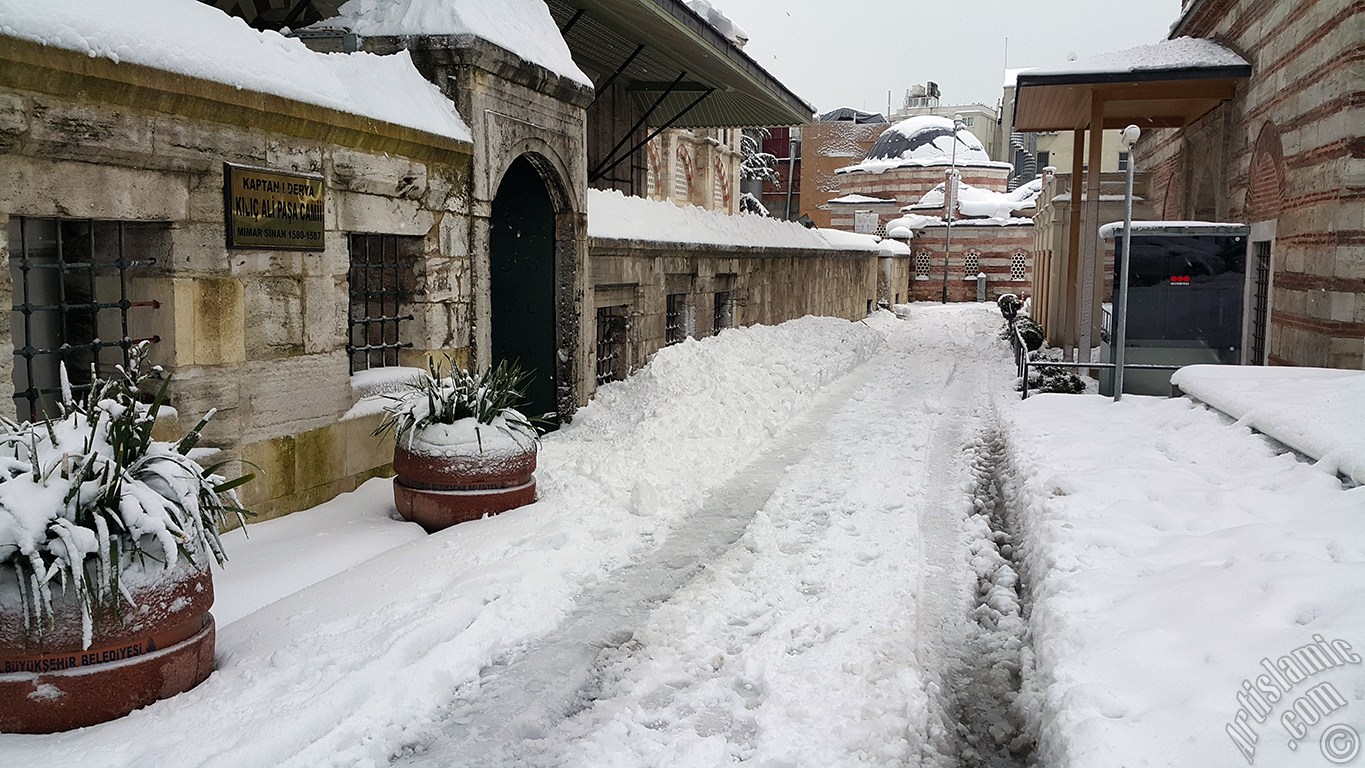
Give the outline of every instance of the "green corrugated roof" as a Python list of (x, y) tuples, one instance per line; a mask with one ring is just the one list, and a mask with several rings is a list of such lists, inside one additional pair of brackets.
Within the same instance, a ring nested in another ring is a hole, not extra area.
[(807, 123), (815, 110), (679, 0), (546, 0), (561, 30), (577, 17), (564, 35), (575, 60), (599, 85), (629, 59), (641, 43), (646, 47), (615, 81), (631, 91), (642, 109), (648, 109), (682, 72), (684, 90), (676, 90), (665, 98), (650, 116), (649, 125), (655, 127), (666, 124), (709, 88), (715, 91), (671, 126), (683, 128), (773, 126)]

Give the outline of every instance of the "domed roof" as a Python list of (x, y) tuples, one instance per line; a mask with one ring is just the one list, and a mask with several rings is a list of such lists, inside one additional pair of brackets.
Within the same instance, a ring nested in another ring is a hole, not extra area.
[(908, 161), (907, 164), (924, 165), (948, 164), (953, 161), (954, 145), (956, 143), (956, 162), (960, 165), (990, 163), (991, 159), (979, 139), (965, 128), (954, 133), (953, 121), (949, 118), (929, 115), (908, 118), (887, 129), (868, 151), (865, 161)]

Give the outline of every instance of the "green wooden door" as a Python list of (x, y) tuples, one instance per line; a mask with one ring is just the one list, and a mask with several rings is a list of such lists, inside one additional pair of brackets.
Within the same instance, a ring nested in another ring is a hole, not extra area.
[(527, 393), (528, 403), (521, 409), (530, 417), (556, 411), (554, 207), (543, 181), (531, 163), (523, 157), (515, 160), (502, 180), (493, 202), (491, 225), (491, 350), (494, 363), (504, 359), (518, 362), (532, 376)]

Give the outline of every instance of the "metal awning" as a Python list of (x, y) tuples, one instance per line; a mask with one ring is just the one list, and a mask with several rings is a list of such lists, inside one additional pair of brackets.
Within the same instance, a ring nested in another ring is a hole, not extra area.
[(562, 32), (576, 63), (593, 77), (599, 92), (611, 84), (621, 84), (632, 94), (651, 128), (667, 125), (679, 128), (781, 126), (808, 123), (815, 110), (679, 0), (546, 0), (551, 12)]
[[(1015, 106), (1015, 130), (1025, 132), (1075, 130), (1089, 126), (1104, 129), (1121, 128), (1134, 123), (1142, 128), (1177, 128), (1189, 125), (1235, 95), (1236, 86), (1251, 76), (1252, 67), (1242, 57), (1212, 40), (1180, 38), (1075, 62), (1057, 70), (1031, 70), (1018, 73)], [(1102, 104), (1102, 125), (1092, 126), (1092, 109), (1094, 104)]]

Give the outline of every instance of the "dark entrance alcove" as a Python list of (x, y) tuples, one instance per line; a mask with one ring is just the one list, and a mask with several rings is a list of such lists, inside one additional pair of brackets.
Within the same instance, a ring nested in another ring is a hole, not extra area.
[(492, 205), (490, 246), (491, 354), (494, 364), (501, 360), (514, 361), (531, 374), (524, 413), (532, 417), (556, 411), (555, 254), (555, 208), (545, 182), (536, 167), (523, 155), (512, 163), (501, 182)]

